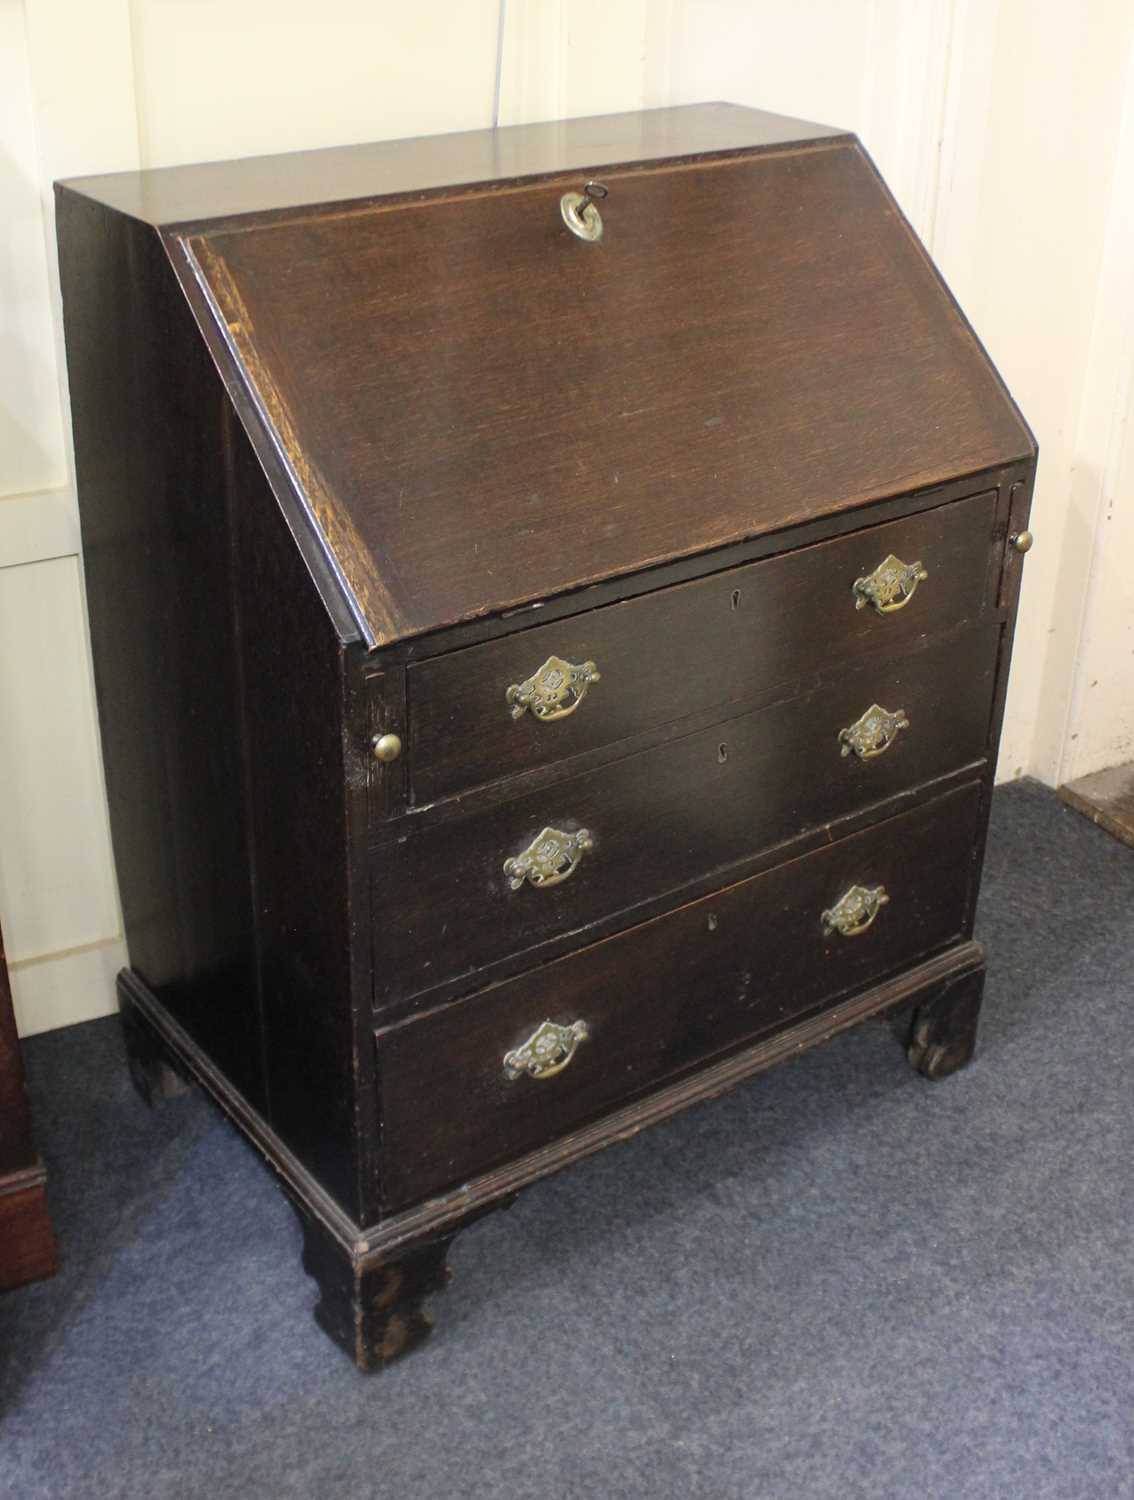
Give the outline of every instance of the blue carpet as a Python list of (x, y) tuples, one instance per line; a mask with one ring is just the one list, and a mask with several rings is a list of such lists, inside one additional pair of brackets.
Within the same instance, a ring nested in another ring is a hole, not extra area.
[(11, 1497), (449, 1497), (789, 1497), (793, 1500), (1134, 1497), (1134, 1107), (1134, 855), (1027, 782), (998, 792), (978, 932), (992, 955), (980, 1050), (970, 1070), (935, 1087), (912, 1075), (886, 1025), (872, 1024), (527, 1192), (509, 1213), (487, 1217), (455, 1242), (452, 1288), (435, 1302), (438, 1330), (424, 1348), (379, 1377), (360, 1376), (311, 1321), (314, 1288), (299, 1268), (299, 1227), (265, 1168), (199, 1093), (148, 1112), (129, 1088), (115, 1021), (98, 1022), (33, 1039), (25, 1051), (63, 1261), (58, 1279), (0, 1298), (0, 1492)]

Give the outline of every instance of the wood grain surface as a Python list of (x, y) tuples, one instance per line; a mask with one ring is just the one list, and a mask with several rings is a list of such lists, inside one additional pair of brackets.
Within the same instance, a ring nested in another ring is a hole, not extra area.
[(786, 144), (848, 135), (839, 129), (740, 105), (714, 102), (478, 130), (69, 179), (63, 185), (138, 220), (159, 226), (250, 213), (279, 213), (302, 206), (442, 192), (508, 179), (523, 180), (614, 165), (627, 166), (696, 155), (713, 156), (781, 147)]
[[(645, 1087), (742, 1039), (779, 1026), (959, 937), (967, 921), (972, 847), (979, 809), (978, 789), (970, 787), (516, 979), (380, 1034), (376, 1042), (383, 1109), (383, 1166), (387, 1207), (400, 1208), (568, 1130)], [(566, 1025), (583, 1019), (591, 1033), (566, 1069), (548, 1080), (505, 1079), (501, 1059), (546, 1020)], [(867, 931), (859, 936), (824, 935), (820, 915), (854, 884), (884, 885), (891, 898)]]
[[(400, 837), (373, 855), (373, 921), (376, 1003), (413, 995), (570, 931), (586, 942), (592, 925), (715, 871), (721, 872), (774, 844), (980, 759), (986, 751), (999, 628), (992, 625), (892, 661), (870, 662), (802, 696), (744, 715), (503, 804)], [(502, 866), (549, 826), (568, 833), (585, 827), (594, 843), (570, 878), (552, 887), (511, 889)], [(905, 711), (911, 724), (883, 755), (867, 760), (842, 756), (838, 734), (874, 704)]]
[(604, 239), (587, 245), (565, 229), (558, 208), (566, 180), (418, 203), (309, 214), (195, 237), (190, 245), (244, 373), (376, 642), (385, 643), (804, 521), (1031, 453), (1033, 442), (990, 365), (859, 147), (838, 142), (679, 166), (605, 173)]
[[(602, 746), (688, 715), (744, 702), (772, 686), (866, 655), (887, 655), (904, 645), (978, 618), (987, 603), (989, 565), (998, 542), (994, 529), (995, 493), (987, 493), (897, 521), (549, 625), (517, 631), (506, 638), (409, 665), (407, 672), (410, 741), (407, 773), (413, 802), (422, 803)], [(602, 679), (568, 718), (540, 723), (530, 713), (514, 719), (506, 701), (507, 686), (528, 678), (552, 654), (576, 663), (594, 660)], [(924, 564), (929, 576), (907, 606), (891, 615), (857, 608), (852, 585), (891, 553)]]

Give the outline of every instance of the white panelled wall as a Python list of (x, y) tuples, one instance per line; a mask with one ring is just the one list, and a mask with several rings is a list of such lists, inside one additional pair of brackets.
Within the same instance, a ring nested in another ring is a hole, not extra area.
[(51, 184), (56, 177), (721, 98), (855, 129), (934, 255), (1037, 433), (1042, 461), (999, 776), (1035, 775), (1051, 784), (1134, 756), (1134, 90), (1134, 0), (796, 0), (790, 7), (770, 0), (438, 0), (419, 6), (373, 0), (0, 0), (0, 814), (0, 908), (23, 1035), (110, 1012), (115, 970), (125, 961), (107, 826), (85, 624), (53, 243)]

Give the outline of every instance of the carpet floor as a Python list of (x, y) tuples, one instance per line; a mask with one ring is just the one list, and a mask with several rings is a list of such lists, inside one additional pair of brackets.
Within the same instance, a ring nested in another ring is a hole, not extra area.
[(62, 1253), (58, 1278), (0, 1298), (0, 1494), (20, 1500), (74, 1497), (468, 1497), (699, 1497), (792, 1500), (1134, 1497), (1134, 855), (1031, 783), (998, 791), (978, 928), (991, 953), (981, 1046), (969, 1070), (935, 1086), (911, 1073), (887, 1026), (873, 1023), (526, 1192), (509, 1213), (490, 1216), (457, 1238), (432, 1340), (382, 1376), (360, 1376), (311, 1320), (314, 1288), (301, 1270), (298, 1222), (260, 1161), (198, 1092), (148, 1113), (130, 1088), (114, 1019), (47, 1034), (26, 1044), (33, 1107)]

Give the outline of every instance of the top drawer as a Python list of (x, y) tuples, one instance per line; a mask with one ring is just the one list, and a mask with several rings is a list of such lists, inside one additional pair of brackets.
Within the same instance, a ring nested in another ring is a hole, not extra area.
[[(828, 541), (411, 665), (408, 670), (409, 799), (419, 804), (594, 749), (689, 715), (754, 696), (772, 686), (879, 647), (887, 650), (977, 616), (984, 608), (993, 546), (996, 493), (992, 491)], [(886, 603), (887, 578), (879, 578), (876, 591), (862, 584), (891, 557), (922, 569)], [(587, 668), (571, 686), (561, 663)]]

